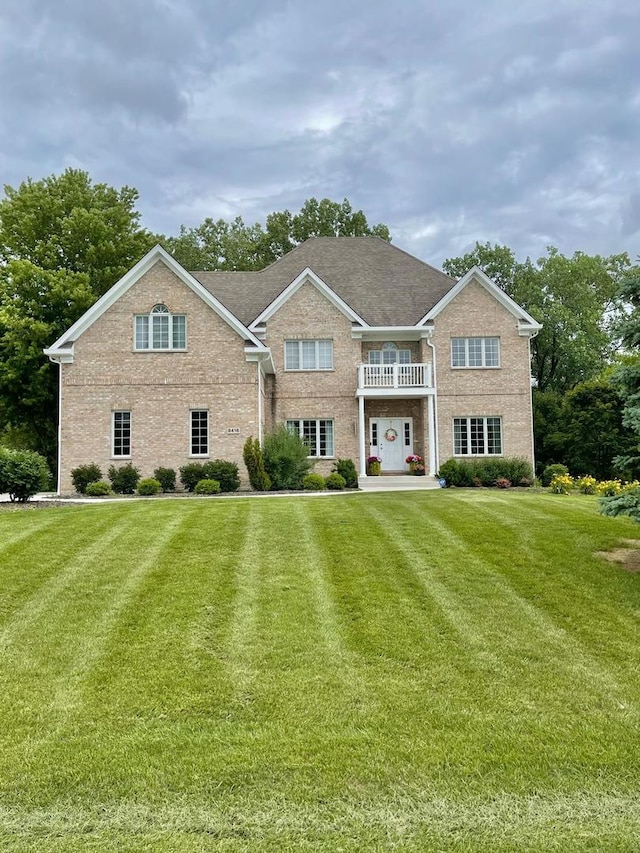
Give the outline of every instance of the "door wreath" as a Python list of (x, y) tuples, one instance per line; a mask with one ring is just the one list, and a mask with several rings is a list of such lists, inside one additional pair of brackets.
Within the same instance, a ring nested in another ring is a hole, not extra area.
[(385, 441), (392, 442), (396, 440), (398, 435), (397, 431), (393, 428), (389, 428), (384, 432)]

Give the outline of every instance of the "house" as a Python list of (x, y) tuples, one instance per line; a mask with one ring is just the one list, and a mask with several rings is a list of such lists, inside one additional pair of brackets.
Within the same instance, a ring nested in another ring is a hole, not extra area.
[(60, 368), (59, 490), (71, 491), (71, 469), (95, 461), (105, 472), (109, 465), (131, 461), (147, 477), (159, 466), (179, 467), (195, 459), (220, 458), (237, 461), (243, 476), (242, 449), (247, 436), (261, 437), (275, 425), (284, 423), (304, 436), (321, 473), (330, 472), (334, 458), (352, 458), (363, 476), (369, 454), (381, 457), (383, 473), (407, 471), (406, 455), (421, 454), (431, 475), (450, 457), (506, 455), (533, 459), (529, 341), (542, 327), (476, 267), (458, 281), (377, 237), (310, 239), (265, 269), (257, 272), (189, 272), (157, 245), (45, 352)]

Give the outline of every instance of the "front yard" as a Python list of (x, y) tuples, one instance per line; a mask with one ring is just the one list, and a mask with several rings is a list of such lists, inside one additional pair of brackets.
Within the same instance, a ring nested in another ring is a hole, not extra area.
[(600, 518), (594, 498), (530, 493), (450, 490), (418, 493), (357, 494), (335, 498), (164, 500), (0, 513), (0, 847), (12, 851), (380, 851), (567, 851), (636, 849), (640, 832), (640, 649), (640, 576), (594, 555), (640, 534), (629, 520)]

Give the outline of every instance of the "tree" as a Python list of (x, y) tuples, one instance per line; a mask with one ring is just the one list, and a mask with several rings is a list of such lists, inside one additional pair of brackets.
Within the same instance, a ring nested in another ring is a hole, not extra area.
[(138, 192), (128, 187), (116, 190), (103, 184), (92, 184), (87, 172), (68, 168), (63, 174), (38, 181), (26, 180), (17, 189), (5, 186), (5, 197), (0, 203), (0, 430), (19, 436), (21, 442), (44, 454), (53, 468), (55, 463), (57, 408), (57, 370), (41, 351), (52, 344), (91, 304), (120, 278), (157, 240), (141, 227), (135, 206)]
[(518, 262), (509, 247), (477, 243), (473, 251), (460, 257), (446, 260), (442, 267), (451, 275), (459, 277), (477, 264), (511, 297), (543, 324), (543, 329), (532, 342), (532, 373), (537, 387), (542, 391), (552, 390), (564, 393), (579, 383), (597, 376), (612, 359), (616, 350), (616, 343), (611, 334), (612, 323), (619, 317), (623, 306), (619, 293), (621, 280), (630, 264), (625, 253), (608, 257), (592, 256), (577, 251), (572, 257), (566, 257), (550, 246), (547, 255), (534, 263), (529, 258), (523, 263)]
[(298, 214), (292, 215), (288, 210), (270, 213), (266, 219), (266, 228), (258, 223), (248, 226), (240, 216), (229, 223), (222, 219), (216, 220), (207, 217), (200, 226), (188, 229), (182, 225), (178, 237), (166, 239), (166, 247), (185, 268), (192, 270), (260, 270), (284, 255), (308, 238), (319, 236), (379, 236), (386, 240), (391, 240), (387, 226), (380, 224), (370, 227), (362, 210), (354, 211), (347, 199), (340, 203), (312, 198), (306, 201)]

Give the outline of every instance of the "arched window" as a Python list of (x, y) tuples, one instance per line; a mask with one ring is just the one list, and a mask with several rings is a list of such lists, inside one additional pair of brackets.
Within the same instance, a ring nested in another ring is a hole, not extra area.
[(369, 364), (390, 365), (397, 363), (402, 364), (407, 364), (411, 363), (411, 351), (408, 349), (399, 349), (395, 342), (384, 342), (380, 349), (373, 349), (369, 351)]
[(186, 316), (182, 314), (172, 314), (164, 303), (154, 305), (149, 314), (135, 315), (134, 348), (137, 350), (186, 350)]

